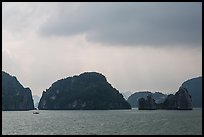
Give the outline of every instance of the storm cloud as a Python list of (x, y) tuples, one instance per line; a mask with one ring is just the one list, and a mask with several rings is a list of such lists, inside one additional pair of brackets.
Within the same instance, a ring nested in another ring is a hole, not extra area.
[(2, 8), (2, 69), (12, 75), (15, 75), (22, 84), (26, 87), (30, 87), (33, 94), (41, 95), (52, 83), (59, 79), (80, 74), (87, 71), (94, 71), (99, 72), (105, 75), (110, 83), (121, 92), (128, 91), (134, 92), (144, 90), (157, 91), (161, 91), (165, 93), (175, 93), (184, 80), (202, 75), (202, 32), (202, 3), (140, 3), (74, 3), (61, 3), (16, 2), (4, 2)]
[(46, 20), (39, 30), (41, 34), (48, 36), (54, 35), (57, 36), (67, 36), (81, 34), (85, 34), (87, 39), (87, 40), (97, 42), (103, 43), (111, 45), (124, 45), (143, 46), (147, 45), (156, 46), (201, 46), (202, 38), (202, 8), (201, 3), (183, 3), (185, 2), (177, 3), (161, 3), (157, 2), (153, 3), (144, 3), (140, 2), (132, 3), (126, 3), (79, 3), (74, 5), (69, 3), (63, 3), (59, 4), (55, 13)]

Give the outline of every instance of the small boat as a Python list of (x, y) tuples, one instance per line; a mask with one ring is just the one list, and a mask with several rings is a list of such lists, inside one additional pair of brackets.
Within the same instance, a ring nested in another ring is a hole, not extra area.
[(34, 108), (36, 109), (33, 111), (33, 114), (39, 114), (38, 108)]
[(39, 114), (39, 112), (37, 111), (33, 111), (33, 114)]

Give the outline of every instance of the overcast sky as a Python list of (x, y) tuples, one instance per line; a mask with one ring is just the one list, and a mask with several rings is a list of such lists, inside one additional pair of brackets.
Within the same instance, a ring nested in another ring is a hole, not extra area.
[(87, 71), (94, 71), (99, 72), (106, 76), (109, 83), (121, 92), (132, 91), (130, 92), (149, 90), (154, 92), (159, 91), (166, 93), (175, 93), (184, 81), (191, 78), (202, 76), (202, 3), (196, 2), (186, 3), (182, 2), (160, 3), (137, 2), (131, 3), (43, 3), (34, 3), (30, 2), (24, 3), (4, 3), (2, 7), (2, 32), (3, 36), (2, 49), (2, 70), (16, 76), (22, 85), (31, 89), (33, 95), (41, 95), (43, 91), (50, 87), (52, 83), (59, 79), (80, 74)]

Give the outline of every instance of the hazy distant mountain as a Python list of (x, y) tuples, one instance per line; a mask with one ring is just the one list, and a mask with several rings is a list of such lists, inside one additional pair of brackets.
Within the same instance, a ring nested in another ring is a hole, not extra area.
[(180, 87), (178, 91), (177, 91), (174, 96), (173, 94), (168, 95), (164, 101), (165, 102), (159, 103), (158, 104), (152, 96), (154, 94), (149, 94), (147, 97), (147, 99), (143, 98), (140, 98), (138, 101), (138, 109), (141, 110), (149, 110), (162, 109), (166, 109), (187, 110), (192, 110), (192, 99), (190, 95), (185, 87)]
[(33, 95), (34, 107), (37, 108), (40, 100), (40, 97), (37, 95)]
[(2, 71), (2, 110), (30, 110), (34, 109), (33, 101), (31, 91), (29, 88), (25, 88), (20, 84), (15, 76), (12, 76), (7, 73)]
[(121, 92), (121, 93), (126, 100), (128, 99), (128, 97), (133, 93), (129, 91), (126, 92)]
[(188, 88), (187, 89), (189, 93), (192, 97), (192, 101), (193, 107), (202, 107), (202, 76), (199, 77), (190, 79), (186, 81), (182, 84), (182, 87)]
[(141, 92), (136, 92), (130, 96), (129, 97), (127, 100), (129, 104), (130, 104), (132, 108), (138, 108), (138, 100), (141, 98), (147, 99), (147, 96), (151, 94), (154, 100), (155, 98), (156, 102), (156, 103), (160, 103), (164, 101), (167, 96), (168, 95), (158, 92), (153, 93), (148, 91), (139, 91)]
[(77, 76), (70, 77), (63, 79), (56, 81), (58, 82), (53, 83), (51, 87), (45, 91), (43, 91), (42, 97), (41, 97), (38, 108), (41, 109), (48, 109), (52, 110), (63, 109), (117, 109), (130, 109), (131, 107), (127, 101), (123, 98), (122, 94), (118, 93), (120, 92), (114, 88), (107, 82), (106, 78), (102, 74), (94, 72), (86, 72)]

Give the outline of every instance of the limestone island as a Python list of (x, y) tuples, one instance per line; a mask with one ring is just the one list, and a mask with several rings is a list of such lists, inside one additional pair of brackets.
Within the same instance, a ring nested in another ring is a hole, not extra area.
[(148, 110), (163, 109), (180, 110), (192, 110), (192, 99), (188, 91), (185, 87), (180, 87), (178, 91), (177, 91), (174, 96), (173, 94), (168, 95), (164, 102), (160, 103), (155, 103), (155, 101), (150, 94), (149, 96), (148, 94), (147, 99), (141, 98), (138, 101), (138, 110)]
[(107, 82), (106, 77), (99, 73), (95, 72), (86, 72), (76, 76), (70, 77), (63, 79), (57, 81), (52, 84), (50, 88), (43, 92), (42, 96), (40, 100), (38, 108), (42, 110), (98, 110), (119, 109), (131, 109), (131, 107), (129, 103), (124, 99), (122, 94), (118, 93), (120, 92), (114, 88)]
[(24, 88), (20, 83), (15, 76), (11, 76), (11, 75), (3, 71), (2, 72), (2, 110), (5, 111), (18, 111), (33, 110), (34, 108), (33, 100), (32, 97), (32, 93), (30, 89), (28, 88)]

